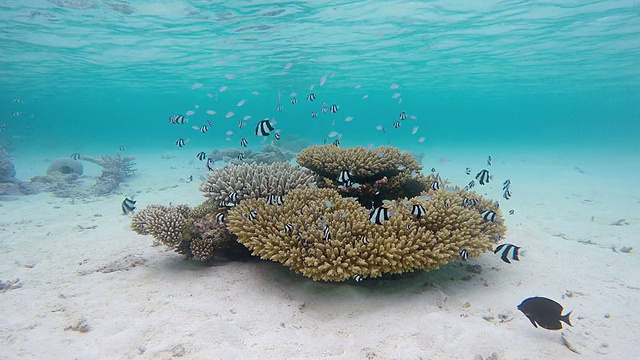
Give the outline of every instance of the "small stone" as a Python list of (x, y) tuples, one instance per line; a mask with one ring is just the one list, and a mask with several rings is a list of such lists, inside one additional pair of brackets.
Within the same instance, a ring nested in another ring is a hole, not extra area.
[(610, 314), (609, 313), (605, 313), (604, 316), (604, 318), (609, 319), (610, 318)]
[(181, 344), (177, 345), (172, 349), (173, 355), (173, 356), (180, 357), (184, 356), (186, 352), (186, 350), (183, 345), (179, 345)]

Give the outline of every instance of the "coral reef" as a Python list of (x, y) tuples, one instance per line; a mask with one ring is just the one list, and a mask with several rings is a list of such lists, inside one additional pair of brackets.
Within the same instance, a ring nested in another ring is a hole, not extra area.
[(209, 173), (206, 181), (201, 184), (200, 189), (209, 200), (216, 204), (222, 201), (228, 201), (231, 194), (235, 192), (238, 196), (237, 202), (248, 198), (259, 198), (271, 195), (283, 195), (290, 190), (307, 187), (317, 181), (317, 177), (310, 171), (287, 163), (276, 163), (269, 165), (260, 164), (253, 164), (231, 165)]
[[(208, 156), (215, 161), (223, 161), (230, 164), (257, 163), (258, 164), (270, 164), (278, 162), (287, 162), (295, 157), (295, 153), (273, 144), (267, 144), (258, 152), (254, 152), (249, 149), (213, 149)], [(242, 154), (242, 159), (239, 158), (239, 154)]]
[(13, 165), (12, 159), (4, 149), (0, 149), (0, 195), (19, 195), (21, 192), (20, 186), (20, 182), (15, 178), (16, 173), (14, 163)]
[[(476, 256), (485, 251), (489, 250), (498, 237), (504, 235), (505, 227), (500, 221), (492, 222), (483, 219), (480, 211), (489, 210), (498, 211), (491, 202), (476, 196), (477, 202), (475, 207), (462, 206), (464, 196), (471, 196), (465, 192), (438, 190), (426, 196), (398, 201), (388, 201), (385, 205), (389, 212), (389, 219), (381, 224), (371, 223), (368, 210), (362, 207), (355, 199), (343, 198), (334, 189), (298, 189), (286, 194), (282, 205), (269, 204), (262, 199), (249, 199), (230, 210), (228, 216), (228, 228), (254, 255), (280, 263), (314, 280), (343, 281), (355, 276), (364, 278), (380, 276), (385, 273), (396, 274), (420, 269), (427, 270), (435, 269), (448, 262), (460, 259), (459, 251), (463, 249), (471, 256)], [(412, 214), (413, 204), (422, 206), (426, 213), (418, 218)]]
[(79, 161), (69, 158), (64, 157), (62, 158), (58, 158), (51, 162), (49, 166), (46, 171), (46, 175), (50, 175), (55, 172), (58, 172), (62, 174), (75, 174), (79, 176), (83, 175), (83, 165)]
[(81, 160), (92, 162), (102, 167), (102, 172), (96, 181), (96, 183), (92, 188), (92, 192), (96, 195), (104, 195), (112, 193), (124, 179), (126, 177), (134, 174), (136, 170), (134, 167), (135, 163), (135, 157), (131, 156), (122, 156), (117, 152), (114, 157), (107, 155), (102, 155), (101, 157), (79, 156)]

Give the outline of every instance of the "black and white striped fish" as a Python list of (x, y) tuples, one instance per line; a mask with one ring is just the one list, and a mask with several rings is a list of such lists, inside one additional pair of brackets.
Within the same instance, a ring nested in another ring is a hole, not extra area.
[(248, 142), (246, 138), (242, 138), (240, 142), (240, 145), (243, 147), (247, 147)]
[(238, 128), (241, 129), (243, 128), (245, 123), (244, 122), (243, 120), (239, 120), (238, 123)]
[(327, 113), (327, 108), (325, 103), (323, 103), (323, 106), (321, 108), (321, 112), (323, 113)]
[(341, 145), (340, 144), (340, 140), (337, 139), (333, 141), (332, 145), (337, 146)]
[(77, 153), (73, 153), (69, 156), (74, 160), (79, 160), (80, 156), (80, 153), (79, 153), (75, 152)]
[(125, 198), (121, 205), (122, 212), (126, 215), (134, 211), (135, 209), (135, 207), (136, 201), (132, 200), (128, 198)]
[(468, 207), (475, 206), (478, 204), (478, 200), (474, 198), (468, 199), (470, 198), (463, 198), (462, 202), (462, 206), (464, 207)]
[(467, 250), (465, 249), (460, 249), (459, 252), (460, 257), (464, 260), (468, 259), (469, 255)]
[(417, 218), (419, 218), (425, 214), (426, 212), (426, 211), (422, 205), (418, 204), (413, 204), (411, 212), (411, 214)]
[(202, 125), (200, 128), (200, 132), (202, 133), (206, 133), (208, 130), (208, 126), (206, 125)]
[(215, 163), (213, 159), (212, 158), (208, 158), (206, 163), (206, 167), (208, 171), (212, 171), (216, 170), (214, 168)]
[(291, 100), (291, 104), (296, 104), (297, 102), (297, 100), (294, 96)]
[(401, 120), (406, 120), (407, 116), (407, 115), (404, 111), (400, 113), (399, 118)]
[(400, 121), (396, 121), (393, 123), (393, 127), (397, 129), (397, 127), (398, 129), (401, 125)]
[(313, 101), (317, 98), (315, 94), (314, 93), (310, 93), (307, 97), (308, 102), (309, 101)]
[(360, 239), (360, 242), (363, 244), (367, 244), (369, 243), (369, 239), (365, 238), (367, 237), (363, 235)]
[(276, 195), (272, 194), (268, 196), (266, 200), (267, 204), (273, 205), (273, 204), (277, 205), (281, 205), (284, 203), (283, 198), (281, 195)]
[(329, 110), (331, 113), (335, 113), (338, 112), (339, 108), (338, 105), (334, 104), (329, 108)]
[(242, 161), (244, 160), (244, 156), (243, 153), (239, 153), (237, 157), (238, 159), (238, 160)]
[(503, 196), (506, 200), (510, 199), (511, 195), (510, 188), (511, 183), (509, 179), (507, 179), (503, 184)]
[(388, 209), (382, 206), (378, 206), (380, 207), (375, 208), (371, 211), (369, 215), (369, 219), (372, 224), (376, 224), (380, 225), (385, 221), (389, 220), (389, 218)]
[(490, 156), (488, 156), (487, 163), (488, 166), (491, 166), (492, 164), (492, 157)]
[(471, 170), (468, 166), (465, 170), (465, 174), (467, 175), (471, 175)]
[(275, 132), (274, 135), (274, 139), (276, 140), (280, 140), (280, 132), (278, 131), (279, 132)]
[(122, 145), (121, 145), (119, 146), (118, 147), (118, 151), (124, 151), (125, 149), (126, 148)]
[(439, 190), (441, 187), (440, 183), (438, 182), (440, 181), (433, 181), (435, 182), (431, 183), (430, 188), (432, 190)]
[(183, 115), (177, 114), (178, 115), (174, 115), (170, 116), (169, 121), (170, 124), (183, 124), (187, 122), (187, 120)]
[(238, 203), (239, 197), (239, 193), (236, 191), (232, 191), (228, 196), (228, 200), (234, 203)]
[(225, 221), (225, 215), (222, 213), (217, 213), (215, 216), (215, 218), (216, 222), (220, 223), (224, 223)]
[(357, 274), (353, 276), (354, 281), (359, 282), (363, 281), (364, 279), (365, 278), (361, 275)]
[(328, 225), (325, 224), (323, 228), (323, 232), (325, 241), (329, 241), (331, 237), (331, 233), (329, 228)]
[(514, 209), (510, 209), (509, 211), (509, 215), (514, 215), (515, 212)]
[(347, 171), (346, 169), (341, 171), (337, 179), (338, 183), (349, 184), (350, 184), (351, 180), (351, 176), (348, 170)]
[(511, 194), (510, 189), (509, 190), (508, 188), (504, 190), (503, 194), (503, 198), (507, 200), (509, 200), (511, 198)]
[(207, 157), (206, 153), (204, 152), (205, 151), (201, 152), (197, 154), (197, 158), (201, 161), (205, 160)]
[(484, 220), (488, 221), (495, 222), (499, 220), (499, 218), (496, 213), (492, 210), (486, 210), (481, 214), (483, 219)]
[(271, 133), (269, 132), (274, 130), (274, 128), (271, 124), (269, 118), (265, 118), (265, 119), (260, 121), (256, 126), (255, 133), (258, 136), (267, 136)]
[(511, 244), (505, 244), (507, 243), (498, 245), (494, 251), (494, 255), (500, 252), (500, 256), (503, 261), (510, 264), (511, 263), (509, 259), (519, 261), (519, 251), (521, 248), (515, 245)]
[(284, 231), (286, 232), (290, 232), (294, 230), (295, 226), (292, 224), (286, 224), (284, 227)]
[(486, 169), (484, 169), (477, 173), (477, 174), (475, 178), (477, 179), (480, 185), (484, 185), (489, 183), (490, 179), (490, 175), (488, 170)]
[(176, 141), (176, 145), (181, 148), (186, 144), (188, 140), (186, 141), (183, 139), (181, 138)]
[(281, 105), (279, 104), (277, 104), (276, 109), (278, 112), (281, 112), (283, 109)]
[(254, 209), (249, 212), (248, 217), (250, 221), (253, 221), (257, 216), (258, 215), (256, 210)]
[(318, 116), (317, 112), (313, 111), (311, 113), (311, 117), (313, 118), (317, 118), (317, 114)]
[(508, 179), (504, 181), (503, 186), (503, 190), (509, 189), (511, 184), (511, 183), (510, 179)]

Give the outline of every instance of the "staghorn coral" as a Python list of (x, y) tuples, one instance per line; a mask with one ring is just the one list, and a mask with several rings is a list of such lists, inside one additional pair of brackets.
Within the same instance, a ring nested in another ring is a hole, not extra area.
[(306, 187), (318, 180), (311, 171), (285, 163), (275, 163), (270, 165), (247, 164), (227, 166), (209, 173), (206, 181), (201, 184), (200, 189), (209, 200), (215, 204), (221, 201), (228, 201), (229, 195), (234, 191), (239, 194), (238, 202), (243, 199), (265, 197), (272, 194), (282, 195), (293, 189)]
[(342, 170), (348, 170), (351, 176), (351, 181), (359, 183), (371, 183), (384, 177), (392, 177), (402, 172), (420, 172), (422, 168), (413, 156), (408, 153), (402, 153), (396, 148), (385, 146), (369, 150), (359, 146), (351, 148), (343, 148), (332, 145), (312, 146), (301, 151), (296, 158), (298, 164), (313, 171), (322, 176), (332, 180), (337, 179)]
[(185, 205), (173, 207), (169, 207), (160, 205), (151, 205), (133, 215), (131, 226), (132, 230), (142, 235), (151, 235), (166, 246), (172, 248), (178, 245), (182, 242), (185, 232), (189, 230), (187, 218), (189, 208)]
[[(369, 218), (369, 210), (363, 208), (354, 198), (342, 198), (335, 189), (296, 189), (285, 195), (283, 205), (269, 205), (262, 199), (245, 200), (228, 212), (228, 229), (238, 237), (238, 241), (248, 247), (254, 255), (280, 263), (314, 280), (343, 281), (357, 275), (364, 277), (378, 277), (386, 273), (397, 274), (421, 269), (426, 270), (436, 269), (441, 265), (460, 258), (459, 253), (460, 249), (466, 249), (471, 257), (490, 249), (498, 236), (504, 236), (505, 228), (501, 222), (490, 222), (483, 220), (480, 212), (489, 209), (498, 212), (489, 201), (479, 198), (475, 207), (463, 207), (463, 197), (472, 195), (465, 192), (438, 190), (424, 196), (398, 201), (386, 201), (391, 218), (381, 224), (372, 224)], [(424, 207), (425, 215), (418, 219), (410, 213), (414, 203)], [(327, 241), (324, 230), (326, 224), (331, 236)], [(284, 225), (289, 225), (291, 230), (287, 231)]]

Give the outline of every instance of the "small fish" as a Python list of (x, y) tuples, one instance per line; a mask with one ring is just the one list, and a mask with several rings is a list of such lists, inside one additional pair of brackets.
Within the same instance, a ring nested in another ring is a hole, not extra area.
[(323, 228), (323, 232), (325, 241), (330, 241), (331, 235), (329, 227), (325, 224)]
[(325, 102), (324, 101), (321, 107), (321, 111), (322, 113), (326, 113), (327, 111), (327, 107)]
[(206, 163), (206, 167), (208, 171), (214, 171), (215, 169), (214, 167), (215, 163), (213, 159), (212, 158), (208, 158)]
[(411, 216), (412, 215), (419, 219), (421, 217), (426, 213), (426, 211), (422, 205), (418, 204), (413, 204), (411, 212)]
[(232, 191), (228, 196), (228, 200), (234, 203), (238, 203), (239, 195), (240, 194), (236, 191)]
[(338, 105), (334, 104), (329, 108), (329, 111), (332, 113), (337, 113), (339, 109)]
[(230, 111), (225, 115), (225, 119), (226, 117), (227, 119), (232, 117), (236, 114), (235, 113)]
[(267, 136), (271, 133), (269, 132), (274, 130), (274, 128), (271, 124), (269, 118), (265, 118), (265, 119), (260, 121), (256, 126), (255, 133), (258, 136)]
[(471, 175), (471, 170), (468, 166), (465, 170), (465, 174), (467, 175)]
[(24, 114), (23, 112), (14, 112), (13, 111), (12, 116), (16, 117), (20, 116)]
[(207, 126), (210, 127), (212, 124), (210, 120), (205, 121), (207, 122)]
[(201, 133), (206, 133), (208, 130), (208, 126), (206, 125), (202, 125), (199, 130), (200, 130)]
[(203, 151), (204, 152), (199, 152), (197, 155), (197, 157), (200, 161), (204, 161), (207, 157), (206, 153)]
[(219, 207), (230, 208), (232, 208), (236, 206), (236, 203), (228, 201), (219, 201), (218, 204)]
[(434, 181), (432, 184), (431, 182), (430, 189), (436, 191), (434, 190), (439, 190), (441, 187), (440, 183), (438, 182), (440, 181)]
[(489, 183), (490, 179), (489, 171), (486, 169), (484, 169), (477, 173), (477, 174), (475, 178), (477, 179), (480, 185), (484, 185)]
[(561, 330), (562, 326), (561, 321), (571, 326), (570, 318), (571, 312), (570, 312), (562, 316), (563, 306), (551, 299), (541, 297), (531, 297), (522, 301), (517, 307), (517, 309), (524, 313), (536, 329), (538, 325), (548, 330)]
[(128, 198), (125, 198), (121, 205), (122, 212), (126, 215), (134, 211), (135, 209), (135, 203), (137, 202)]
[(275, 132), (274, 135), (274, 139), (276, 140), (280, 140), (280, 134), (279, 132)]
[(488, 166), (491, 166), (492, 164), (492, 157), (490, 156), (488, 156), (487, 163)]
[(182, 115), (178, 114), (176, 115), (174, 115), (170, 116), (169, 121), (170, 124), (183, 124), (187, 122), (186, 118)]
[(435, 171), (437, 170), (433, 167), (429, 170), (433, 173), (437, 172)]
[(279, 104), (277, 104), (276, 109), (276, 111), (281, 112), (283, 109), (283, 107)]
[(118, 151), (124, 151), (125, 149), (126, 148), (122, 145), (121, 145), (119, 146), (118, 147)]
[(511, 194), (510, 189), (508, 189), (508, 188), (504, 190), (503, 194), (503, 198), (506, 198), (504, 199), (509, 200), (511, 198)]
[(80, 153), (79, 153), (75, 152), (77, 153), (73, 153), (69, 156), (74, 160), (79, 160), (80, 156)]
[(509, 211), (509, 215), (514, 215), (514, 209), (510, 209)]
[(503, 186), (503, 190), (509, 189), (511, 184), (511, 181), (508, 179), (504, 181)]
[(217, 213), (215, 216), (215, 218), (216, 222), (220, 223), (224, 223), (225, 221), (225, 215), (222, 213)]
[(376, 224), (380, 225), (385, 221), (389, 220), (389, 218), (388, 209), (382, 206), (378, 206), (380, 207), (375, 208), (371, 211), (369, 215), (369, 219), (372, 224)]
[(396, 121), (393, 123), (393, 127), (397, 129), (398, 128), (401, 126), (401, 122), (400, 121)]
[(242, 161), (244, 160), (244, 156), (243, 153), (239, 153), (237, 157), (238, 159), (238, 160)]
[(13, 101), (15, 103), (19, 103), (17, 104), (24, 103), (24, 100), (20, 98), (14, 98)]
[(474, 198), (469, 199), (467, 198), (463, 198), (462, 203), (463, 207), (468, 207), (475, 206), (478, 204), (478, 200)]
[(193, 181), (193, 175), (190, 175), (188, 179), (189, 179), (190, 183), (191, 182)]
[(499, 219), (497, 215), (494, 211), (490, 210), (486, 210), (481, 214), (483, 219), (483, 220), (488, 221), (495, 222)]
[(469, 255), (467, 250), (465, 249), (460, 249), (459, 252), (460, 257), (464, 260), (468, 259)]
[(365, 238), (367, 237), (363, 235), (360, 239), (360, 242), (363, 244), (367, 244), (369, 243), (369, 239)]
[(292, 224), (287, 224), (284, 226), (284, 230), (285, 232), (289, 232), (293, 231), (294, 227), (294, 225)]
[(296, 104), (297, 102), (297, 100), (294, 96), (291, 100), (291, 104)]
[(405, 120), (407, 119), (407, 115), (404, 111), (400, 113), (399, 118), (401, 120)]
[(349, 184), (351, 181), (351, 176), (348, 170), (347, 171), (346, 169), (341, 171), (337, 179), (338, 182), (341, 183)]
[(359, 282), (363, 281), (364, 279), (365, 278), (361, 275), (358, 274), (353, 276), (354, 281)]
[(238, 123), (238, 128), (242, 129), (243, 128), (245, 123), (243, 122), (245, 121), (239, 120)]
[(467, 184), (467, 186), (470, 190), (471, 189), (475, 187), (475, 181), (473, 180), (471, 181)]
[(332, 145), (336, 146), (340, 146), (340, 140), (337, 139), (333, 141)]
[(313, 118), (317, 118), (318, 115), (317, 112), (313, 111), (311, 113), (311, 117)]
[(240, 142), (240, 145), (243, 147), (247, 147), (248, 141), (246, 138), (242, 138)]
[(283, 205), (284, 201), (283, 202), (283, 197), (280, 195), (275, 195), (271, 194), (273, 195), (269, 195), (266, 200), (267, 204), (272, 205)]
[(515, 245), (511, 244), (499, 244), (494, 251), (494, 255), (500, 252), (500, 256), (503, 261), (509, 264), (511, 263), (509, 258), (516, 261), (519, 261), (518, 253), (521, 248)]
[(249, 212), (248, 217), (250, 221), (253, 221), (257, 216), (258, 215), (256, 210), (254, 209)]
[(191, 110), (188, 111), (187, 112), (186, 110), (185, 115), (190, 116), (195, 114), (195, 111)]
[(317, 96), (313, 93), (310, 93), (307, 97), (306, 99), (309, 101), (312, 101), (316, 100)]
[(175, 142), (177, 146), (181, 148), (184, 147), (187, 142), (186, 140), (185, 142), (185, 140), (181, 138), (179, 139)]

